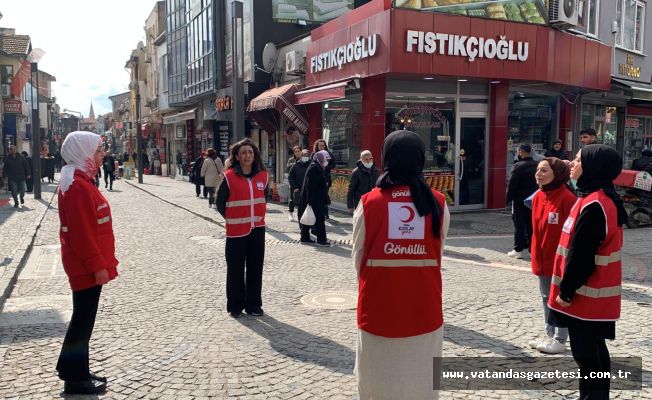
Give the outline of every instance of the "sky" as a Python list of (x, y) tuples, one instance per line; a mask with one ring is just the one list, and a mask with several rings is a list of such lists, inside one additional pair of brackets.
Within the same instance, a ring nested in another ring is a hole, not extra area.
[(44, 49), (45, 54), (39, 62), (39, 69), (57, 78), (51, 87), (60, 107), (80, 112), (87, 118), (92, 102), (96, 116), (112, 111), (109, 96), (128, 91), (129, 74), (125, 69), (125, 64), (139, 41), (145, 42), (144, 24), (156, 4), (156, 0), (20, 0), (10, 1), (0, 1), (0, 27), (15, 28), (17, 34), (25, 34), (31, 37), (32, 48)]

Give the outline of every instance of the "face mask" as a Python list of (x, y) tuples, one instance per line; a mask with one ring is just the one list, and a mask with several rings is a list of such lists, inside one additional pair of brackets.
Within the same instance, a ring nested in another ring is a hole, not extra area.
[(302, 158), (301, 156), (301, 161), (304, 162), (305, 162), (309, 161), (309, 157), (307, 156), (303, 156)]
[(363, 163), (364, 167), (368, 168), (369, 169), (373, 166), (373, 162), (363, 162), (362, 165)]
[(326, 168), (328, 165), (328, 160), (324, 160), (324, 161), (320, 163), (322, 167), (322, 168)]

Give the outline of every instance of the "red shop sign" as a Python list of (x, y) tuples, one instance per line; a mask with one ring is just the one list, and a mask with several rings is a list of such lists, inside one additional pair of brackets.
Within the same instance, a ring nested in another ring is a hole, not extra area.
[(22, 101), (20, 100), (4, 100), (3, 103), (3, 112), (6, 113), (15, 113), (19, 114), (22, 113)]

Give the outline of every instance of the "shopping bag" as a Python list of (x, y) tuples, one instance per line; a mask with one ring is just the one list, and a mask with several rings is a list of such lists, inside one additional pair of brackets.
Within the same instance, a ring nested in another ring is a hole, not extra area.
[(301, 225), (311, 226), (315, 224), (316, 222), (316, 217), (312, 208), (309, 204), (304, 211), (300, 220)]

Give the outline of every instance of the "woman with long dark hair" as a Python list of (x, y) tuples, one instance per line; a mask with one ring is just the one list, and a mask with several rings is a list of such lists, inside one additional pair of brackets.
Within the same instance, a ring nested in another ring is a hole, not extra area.
[(261, 290), (265, 247), (266, 192), (268, 181), (268, 175), (263, 163), (259, 150), (252, 140), (247, 138), (238, 142), (232, 146), (228, 160), (223, 182), (220, 186), (216, 201), (217, 209), (226, 221), (226, 243), (225, 252), (227, 267), (227, 312), (236, 319), (242, 314), (243, 309), (249, 314), (255, 316), (263, 315)]

